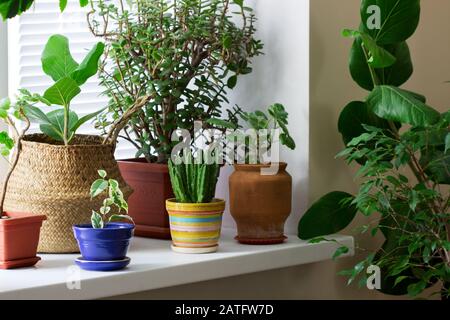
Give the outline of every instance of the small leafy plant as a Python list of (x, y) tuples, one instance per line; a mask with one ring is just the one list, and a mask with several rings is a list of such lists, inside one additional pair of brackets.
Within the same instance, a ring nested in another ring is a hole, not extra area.
[[(106, 192), (108, 196), (103, 201), (103, 203), (98, 212), (93, 210), (91, 218), (92, 227), (96, 229), (102, 229), (109, 222), (126, 220), (133, 221), (131, 217), (128, 214), (128, 205), (125, 199), (117, 181), (113, 179), (106, 179), (107, 175), (106, 171), (100, 169), (98, 172), (100, 178), (93, 182), (90, 191), (91, 198), (94, 198)], [(118, 210), (115, 214), (112, 210), (114, 208)], [(121, 214), (123, 210), (127, 214)]]
[(168, 164), (171, 181), (173, 189), (177, 202), (186, 203), (209, 203), (214, 199), (217, 181), (220, 171), (219, 164), (195, 163), (195, 159), (190, 155), (186, 157), (184, 162), (176, 164), (170, 159)]
[[(245, 148), (245, 163), (256, 161), (258, 163), (264, 163), (266, 158), (270, 160), (273, 143), (279, 139), (280, 144), (285, 146), (292, 150), (296, 148), (295, 142), (289, 132), (288, 127), (288, 114), (282, 104), (277, 103), (268, 107), (266, 112), (259, 110), (252, 112), (245, 112), (240, 109), (237, 110), (237, 114), (247, 125), (252, 130), (250, 132), (239, 129), (227, 133), (225, 137), (228, 140), (233, 140), (238, 143), (237, 148), (239, 148), (239, 144), (244, 144)], [(213, 118), (208, 120), (210, 124), (228, 129), (236, 129), (220, 119)], [(256, 157), (256, 152), (259, 147), (259, 157)], [(238, 157), (241, 157), (238, 152)], [(265, 150), (262, 150), (263, 146)]]
[[(30, 126), (30, 122), (23, 109), (25, 105), (28, 105), (28, 101), (24, 100), (23, 98), (19, 98), (17, 102), (13, 105), (9, 98), (5, 98), (0, 101), (0, 120), (6, 124), (12, 133), (12, 138), (9, 133), (5, 131), (0, 132), (0, 156), (4, 158), (10, 165), (9, 169), (6, 174), (5, 181), (4, 181), (0, 196), (0, 218), (3, 214), (3, 207), (9, 180), (17, 164), (21, 148), (21, 142)], [(8, 158), (15, 146), (16, 148), (15, 152), (10, 162)], [(22, 125), (18, 124), (22, 121)]]
[(80, 86), (97, 73), (99, 60), (104, 50), (104, 44), (100, 42), (95, 45), (85, 57), (81, 63), (77, 63), (73, 58), (70, 52), (68, 39), (61, 35), (54, 35), (49, 38), (41, 57), (43, 71), (55, 81), (53, 85), (45, 91), (43, 95), (33, 94), (24, 89), (19, 90), (23, 100), (31, 103), (38, 102), (56, 109), (46, 114), (37, 106), (30, 104), (25, 106), (25, 111), (30, 120), (40, 124), (40, 130), (46, 135), (57, 141), (63, 142), (65, 145), (69, 145), (77, 130), (85, 123), (94, 118), (103, 111), (103, 109), (93, 113), (80, 117), (74, 112), (70, 108), (71, 101), (81, 92)]

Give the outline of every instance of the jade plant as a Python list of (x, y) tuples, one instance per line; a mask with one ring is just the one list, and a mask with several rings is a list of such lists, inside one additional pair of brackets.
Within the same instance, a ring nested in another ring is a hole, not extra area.
[[(108, 222), (127, 220), (133, 222), (132, 218), (126, 214), (122, 214), (122, 212), (128, 213), (128, 205), (119, 186), (118, 181), (113, 179), (107, 179), (107, 172), (103, 170), (99, 170), (98, 173), (100, 178), (93, 182), (91, 186), (90, 193), (91, 198), (94, 198), (106, 193), (107, 197), (103, 200), (103, 204), (98, 211), (93, 211), (91, 217), (91, 224), (94, 229), (103, 229)], [(118, 210), (115, 213), (113, 209)]]
[(214, 199), (217, 181), (220, 171), (220, 165), (215, 163), (210, 164), (204, 163), (196, 163), (195, 159), (192, 156), (184, 157), (184, 161), (176, 164), (170, 159), (168, 163), (169, 167), (169, 172), (173, 190), (176, 198), (176, 201), (182, 203), (209, 203)]
[(69, 42), (65, 36), (59, 35), (52, 35), (48, 40), (41, 57), (43, 71), (52, 78), (54, 84), (47, 89), (43, 95), (33, 94), (23, 88), (20, 92), (23, 97), (31, 101), (38, 100), (43, 104), (54, 109), (48, 113), (44, 113), (40, 107), (31, 104), (24, 107), (27, 115), (30, 120), (40, 124), (40, 130), (46, 135), (57, 141), (62, 142), (66, 145), (69, 145), (76, 132), (83, 124), (97, 116), (103, 109), (87, 115), (80, 117), (70, 108), (71, 101), (81, 92), (80, 88), (86, 81), (97, 73), (100, 58), (104, 50), (104, 44), (100, 42), (94, 45), (94, 46), (80, 63), (76, 62), (70, 53)]
[[(369, 233), (373, 236), (381, 233), (385, 240), (377, 251), (364, 250), (365, 258), (352, 268), (340, 273), (349, 277), (348, 284), (358, 281), (363, 286), (367, 281), (367, 268), (373, 264), (381, 269), (381, 291), (388, 294), (417, 296), (440, 280), (443, 296), (448, 296), (450, 278), (450, 199), (448, 186), (450, 182), (450, 112), (440, 113), (426, 103), (426, 99), (422, 95), (399, 88), (412, 74), (413, 68), (406, 40), (415, 32), (420, 16), (420, 0), (363, 0), (361, 7), (362, 22), (359, 30), (344, 30), (344, 36), (354, 38), (350, 56), (350, 72), (356, 82), (370, 93), (364, 101), (353, 101), (346, 106), (340, 115), (338, 128), (347, 147), (337, 156), (360, 166), (357, 175), (360, 186), (358, 193), (354, 195), (339, 191), (331, 192), (315, 202), (299, 222), (299, 237), (316, 242), (333, 240), (326, 235), (339, 232), (350, 224), (358, 212), (369, 218), (370, 222), (357, 229), (362, 233)], [(368, 8), (375, 5), (381, 7), (380, 28), (369, 28), (366, 22), (372, 20)], [(342, 246), (335, 252), (335, 257), (349, 252), (349, 248)]]
[[(20, 15), (28, 10), (33, 6), (34, 0), (2, 0), (0, 3), (0, 14), (4, 20), (15, 17), (15, 16)], [(61, 12), (64, 11), (68, 3), (68, 0), (54, 0), (56, 6), (58, 3), (60, 8)], [(78, 0), (81, 7), (87, 6), (90, 0)]]
[[(263, 46), (261, 42), (255, 38), (255, 17), (251, 8), (245, 6), (243, 0), (193, 0), (159, 1), (138, 0), (130, 2), (131, 7), (123, 0), (115, 1), (102, 0), (94, 2), (88, 17), (92, 34), (105, 40), (107, 57), (99, 75), (109, 100), (108, 110), (98, 118), (97, 127), (105, 133), (107, 139), (115, 140), (120, 137), (132, 143), (137, 149), (137, 156), (144, 156), (148, 162), (167, 163), (174, 143), (171, 139), (172, 133), (178, 129), (187, 129), (193, 134), (195, 121), (202, 121), (207, 128), (215, 126), (205, 121), (211, 118), (221, 118), (224, 105), (228, 103), (227, 92), (235, 87), (239, 76), (252, 73), (251, 58), (260, 54)], [(236, 126), (236, 110), (228, 109), (226, 115), (227, 124)], [(117, 118), (124, 118), (119, 126)], [(140, 105), (136, 106), (138, 100)]]

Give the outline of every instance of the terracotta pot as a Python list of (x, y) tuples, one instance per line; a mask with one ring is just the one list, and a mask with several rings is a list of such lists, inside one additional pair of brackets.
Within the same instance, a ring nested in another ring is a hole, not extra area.
[(237, 224), (238, 234), (236, 238), (239, 242), (247, 244), (270, 244), (281, 243), (285, 240), (284, 231), (284, 224), (291, 212), (292, 180), (291, 176), (286, 171), (287, 163), (280, 163), (278, 173), (274, 175), (261, 175), (261, 169), (270, 165), (256, 165), (239, 164), (235, 165), (235, 170), (229, 179), (230, 197), (230, 212)]
[(165, 207), (165, 200), (174, 197), (172, 189), (167, 165), (149, 163), (144, 159), (129, 159), (118, 161), (120, 171), (127, 184), (131, 186), (134, 191), (128, 200), (129, 208), (129, 214), (133, 219), (136, 225), (135, 235), (144, 237), (164, 239), (170, 239), (170, 231), (168, 214)]
[(7, 219), (0, 219), (0, 269), (7, 269), (33, 266), (41, 259), (36, 256), (42, 222), (47, 218), (43, 215), (28, 214), (18, 213), (6, 213)]
[(169, 213), (170, 221), (170, 226), (172, 237), (172, 249), (177, 252), (186, 253), (209, 253), (217, 251), (221, 228), (223, 212), (225, 208), (225, 201), (220, 199), (215, 199), (209, 203), (180, 203), (173, 199), (166, 200), (166, 206)]

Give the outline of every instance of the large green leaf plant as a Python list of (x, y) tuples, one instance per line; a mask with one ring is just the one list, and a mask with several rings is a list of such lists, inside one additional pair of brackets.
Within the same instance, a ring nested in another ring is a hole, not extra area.
[[(359, 163), (357, 178), (361, 180), (359, 192), (355, 195), (337, 191), (329, 193), (313, 204), (300, 221), (298, 234), (301, 239), (309, 239), (313, 242), (332, 241), (327, 236), (342, 230), (350, 224), (358, 212), (371, 218), (369, 223), (358, 228), (363, 233), (369, 232), (374, 236), (380, 232), (385, 240), (379, 251), (366, 253), (366, 258), (342, 274), (349, 277), (349, 284), (359, 279), (360, 284), (365, 285), (367, 280), (366, 267), (377, 264), (381, 271), (381, 291), (388, 294), (417, 296), (440, 280), (443, 295), (447, 295), (450, 279), (450, 199), (448, 186), (450, 182), (450, 112), (441, 114), (426, 103), (426, 99), (419, 94), (399, 88), (411, 77), (413, 69), (409, 49), (406, 41), (417, 28), (420, 16), (420, 0), (363, 0), (361, 4), (361, 24), (358, 30), (344, 30), (343, 35), (354, 39), (350, 54), (350, 72), (354, 80), (363, 88), (371, 92), (365, 100), (350, 102), (343, 110), (339, 119), (338, 127), (346, 147), (338, 156), (349, 163)], [(367, 22), (373, 18), (370, 14), (374, 5), (380, 9), (381, 16), (379, 28), (372, 28)], [(340, 247), (334, 257), (348, 252), (350, 248)], [(411, 175), (405, 174), (410, 169)]]
[(21, 99), (33, 102), (37, 101), (45, 105), (55, 109), (45, 114), (40, 107), (32, 104), (26, 105), (24, 108), (26, 114), (30, 120), (40, 124), (40, 130), (46, 135), (59, 142), (69, 145), (76, 132), (83, 124), (97, 116), (104, 109), (79, 117), (75, 112), (70, 109), (71, 102), (81, 91), (81, 87), (86, 81), (97, 73), (100, 58), (104, 50), (104, 44), (99, 42), (90, 50), (81, 63), (76, 62), (73, 58), (70, 52), (68, 39), (62, 35), (52, 35), (48, 40), (41, 58), (43, 71), (52, 78), (54, 84), (47, 89), (42, 95), (29, 93), (29, 91), (24, 89), (20, 90)]

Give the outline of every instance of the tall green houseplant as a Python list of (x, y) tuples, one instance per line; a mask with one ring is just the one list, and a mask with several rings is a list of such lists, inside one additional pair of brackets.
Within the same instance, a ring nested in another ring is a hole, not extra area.
[[(353, 101), (344, 108), (339, 119), (338, 128), (347, 147), (338, 156), (343, 158), (349, 163), (357, 162), (360, 166), (356, 176), (362, 181), (357, 195), (337, 191), (327, 194), (311, 206), (299, 223), (299, 238), (317, 241), (331, 241), (325, 236), (341, 231), (350, 224), (358, 212), (372, 218), (369, 224), (361, 226), (361, 233), (370, 232), (374, 236), (380, 231), (386, 240), (377, 252), (371, 252), (352, 269), (341, 272), (349, 277), (349, 284), (360, 277), (360, 284), (365, 285), (367, 278), (365, 268), (374, 264), (381, 268), (381, 291), (388, 294), (417, 296), (439, 280), (443, 283), (442, 294), (447, 296), (450, 279), (450, 199), (448, 192), (450, 181), (450, 112), (442, 114), (426, 104), (426, 99), (422, 95), (399, 88), (409, 79), (413, 71), (409, 49), (406, 40), (416, 31), (420, 16), (420, 0), (362, 0), (361, 5), (361, 24), (359, 30), (344, 30), (343, 36), (354, 38), (350, 54), (350, 72), (356, 83), (371, 93), (364, 101)], [(334, 256), (347, 252), (348, 248), (340, 247)], [(408, 178), (405, 174), (407, 168), (415, 179)], [(375, 23), (379, 17), (378, 28)]]

